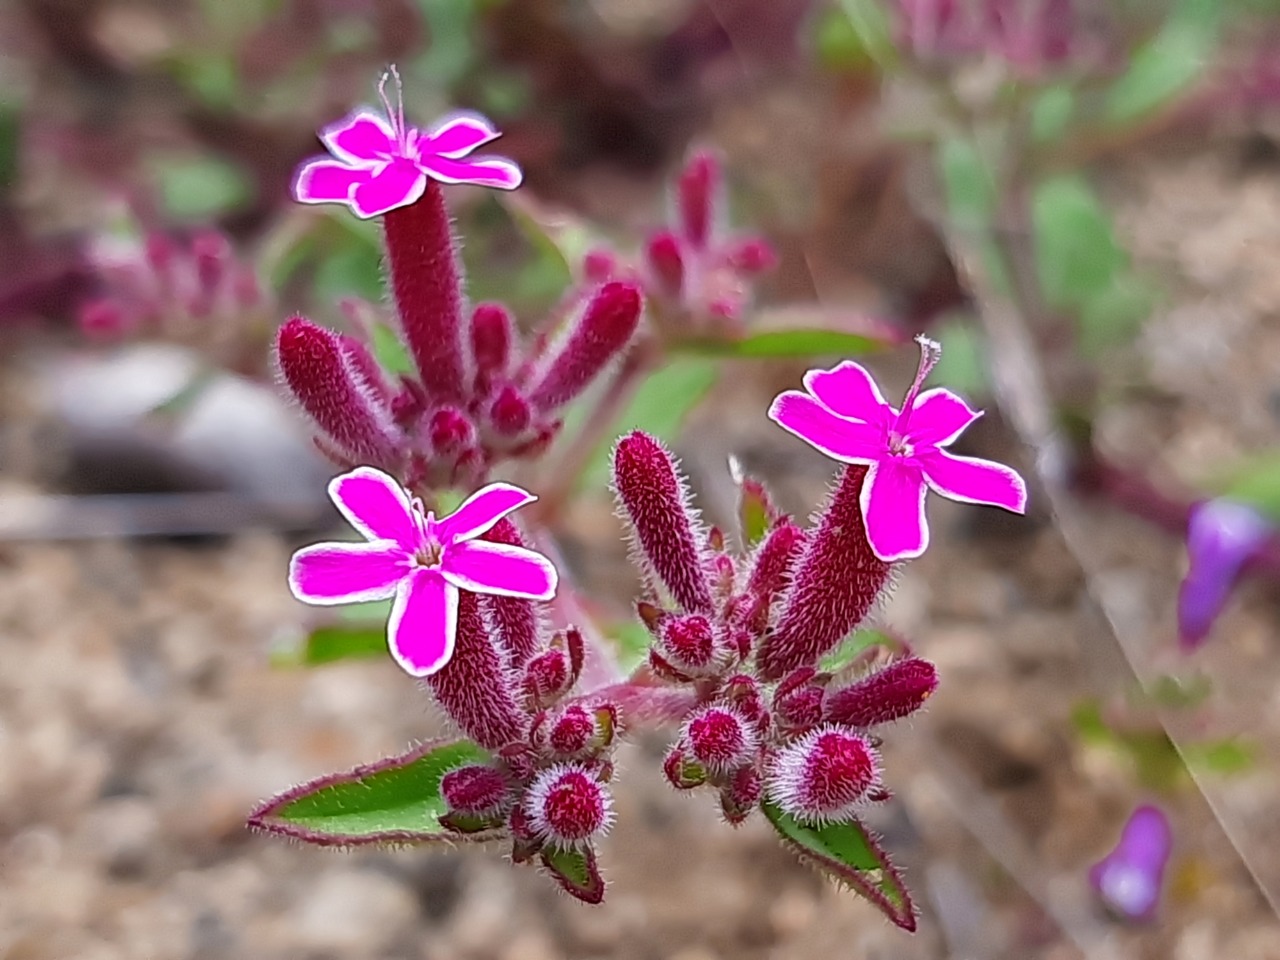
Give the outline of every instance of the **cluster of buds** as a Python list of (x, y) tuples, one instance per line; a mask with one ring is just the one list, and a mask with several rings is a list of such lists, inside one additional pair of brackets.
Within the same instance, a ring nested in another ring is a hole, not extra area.
[(636, 284), (618, 281), (599, 284), (565, 323), (522, 344), (511, 311), (494, 302), (467, 307), (448, 213), (440, 186), (432, 181), (418, 201), (389, 211), (384, 217), (388, 270), (400, 331), (419, 375), (391, 380), (362, 339), (328, 330), (297, 316), (282, 325), (277, 338), (277, 361), (284, 382), (318, 429), (317, 445), (339, 465), (370, 464), (404, 478), (411, 487), (471, 486), (483, 480), (494, 463), (507, 458), (534, 457), (545, 451), (560, 429), (559, 412), (626, 348), (639, 324), (643, 300)]
[(141, 240), (104, 237), (93, 243), (89, 259), (100, 282), (100, 292), (80, 304), (76, 319), (81, 330), (94, 340), (115, 341), (137, 336), (155, 337), (198, 346), (232, 363), (239, 356), (258, 356), (272, 326), (271, 305), (255, 268), (238, 257), (229, 238), (217, 229), (203, 228), (183, 237), (153, 231)]
[[(447, 808), (439, 823), (461, 837), (510, 837), (512, 862), (527, 863), (537, 858), (564, 889), (586, 902), (601, 902), (604, 892), (592, 844), (611, 826), (613, 755), (619, 724), (619, 707), (604, 695), (571, 696), (583, 666), (584, 644), (576, 628), (557, 632), (546, 640), (535, 605), (525, 600), (474, 597), (463, 592), (459, 609), (457, 640), (452, 659), (427, 681), (437, 701), (464, 734), (493, 753), (491, 762), (459, 766), (444, 775), (439, 786)], [(589, 875), (586, 883), (557, 869), (557, 852), (584, 853)], [(491, 535), (501, 542), (520, 538), (513, 525), (504, 520)]]
[[(767, 240), (758, 236), (735, 235), (727, 232), (725, 187), (721, 158), (709, 150), (694, 151), (678, 176), (672, 194), (671, 224), (651, 234), (644, 243), (639, 271), (657, 332), (665, 337), (734, 335), (741, 333), (744, 313), (750, 305), (755, 280), (776, 265), (776, 254)], [(588, 252), (582, 265), (587, 278), (598, 280), (621, 274), (619, 257), (601, 248)]]
[(929, 662), (911, 655), (849, 683), (819, 669), (819, 662), (870, 614), (890, 579), (892, 567), (873, 553), (858, 505), (868, 470), (860, 464), (847, 467), (813, 530), (805, 530), (774, 508), (761, 486), (749, 480), (743, 488), (753, 511), (771, 517), (767, 530), (746, 556), (733, 553), (720, 530), (703, 528), (690, 504), (685, 482), (670, 454), (652, 437), (638, 431), (620, 440), (614, 455), (614, 484), (647, 584), (637, 612), (653, 636), (648, 668), (661, 680), (689, 687), (697, 704), (685, 718), (663, 765), (667, 780), (678, 789), (715, 788), (726, 821), (738, 825), (764, 802), (805, 823), (843, 822), (854, 818), (864, 805), (887, 798), (873, 728), (917, 711), (936, 688), (937, 674)]
[(1034, 77), (1079, 56), (1081, 45), (1077, 0), (899, 0), (896, 4), (898, 41), (899, 48), (921, 63), (948, 62), (971, 57), (990, 56), (1002, 61), (1021, 74)]

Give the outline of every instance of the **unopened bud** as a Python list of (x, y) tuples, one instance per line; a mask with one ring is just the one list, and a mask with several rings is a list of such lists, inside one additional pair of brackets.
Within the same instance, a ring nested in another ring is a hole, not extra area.
[(576, 397), (630, 341), (639, 323), (642, 304), (640, 289), (634, 283), (611, 281), (600, 287), (589, 301), (530, 395), (531, 404), (540, 411), (554, 411)]
[(481, 303), (474, 308), (471, 319), (471, 343), (475, 364), (477, 379), (481, 384), (487, 384), (506, 374), (510, 359), (514, 322), (509, 312), (503, 305), (495, 303)]
[(602, 248), (593, 248), (584, 255), (582, 263), (582, 271), (584, 279), (591, 283), (602, 283), (612, 278), (617, 273), (618, 267), (617, 257), (612, 251)]
[(824, 718), (828, 721), (860, 728), (867, 728), (906, 717), (919, 709), (938, 687), (937, 670), (931, 662), (917, 657), (909, 657), (895, 662), (830, 695), (825, 705)]
[(119, 303), (113, 299), (103, 298), (88, 302), (80, 307), (77, 317), (78, 324), (82, 332), (91, 337), (104, 340), (115, 339), (128, 333), (133, 326), (127, 313)]
[(787, 813), (804, 822), (843, 822), (852, 817), (879, 781), (879, 762), (875, 751), (865, 737), (838, 728), (824, 727), (777, 751), (768, 769), (766, 789), (770, 797)]
[(570, 667), (568, 654), (562, 650), (550, 650), (533, 658), (527, 665), (523, 688), (525, 696), (531, 706), (537, 709), (541, 709), (556, 703), (572, 685), (570, 681)]
[(767, 729), (770, 719), (763, 689), (756, 677), (743, 673), (731, 677), (726, 681), (719, 694), (720, 699), (733, 707), (735, 711), (753, 725), (762, 733)]
[(684, 259), (679, 238), (669, 232), (663, 232), (650, 237), (646, 244), (644, 252), (646, 267), (654, 289), (663, 297), (673, 300), (679, 298), (683, 288), (685, 269)]
[(456, 408), (446, 407), (436, 411), (431, 415), (428, 426), (428, 431), (433, 450), (439, 454), (449, 454), (470, 448), (474, 442), (476, 434), (475, 429), (466, 414)]
[(717, 213), (721, 176), (720, 162), (716, 155), (708, 151), (698, 151), (689, 158), (677, 181), (677, 203), (680, 222), (685, 236), (694, 247), (702, 249), (707, 246)]
[(496, 432), (505, 436), (517, 436), (526, 430), (532, 420), (532, 411), (529, 403), (524, 399), (516, 388), (508, 384), (501, 388), (490, 407), (489, 418)]
[(715, 639), (713, 626), (709, 618), (700, 614), (675, 615), (664, 618), (660, 630), (660, 644), (665, 658), (674, 666), (683, 672), (694, 673), (706, 667), (712, 662), (715, 652)]
[(684, 725), (684, 738), (692, 758), (713, 774), (724, 774), (746, 763), (754, 757), (757, 746), (755, 731), (737, 712), (719, 706), (704, 707), (688, 719)]
[(552, 755), (564, 759), (576, 758), (591, 752), (597, 733), (596, 718), (588, 708), (580, 704), (571, 704), (563, 709), (559, 715), (551, 719), (546, 737), (547, 745)]
[(749, 238), (733, 244), (727, 251), (726, 258), (730, 265), (743, 274), (756, 275), (772, 269), (777, 263), (777, 256), (771, 245), (763, 238)]
[(608, 791), (588, 769), (575, 763), (552, 766), (539, 774), (526, 793), (524, 808), (535, 834), (547, 845), (560, 848), (575, 848), (607, 830), (612, 820), (612, 800)]
[(748, 765), (739, 768), (734, 772), (727, 783), (720, 788), (720, 796), (722, 812), (728, 824), (735, 826), (741, 824), (758, 805), (763, 793), (763, 778), (755, 765)]
[(705, 783), (707, 778), (707, 770), (692, 757), (687, 741), (680, 740), (668, 750), (663, 762), (664, 776), (674, 788), (682, 790), (692, 789)]
[(213, 230), (205, 230), (194, 236), (191, 242), (191, 253), (195, 262), (197, 279), (200, 290), (206, 296), (212, 296), (225, 280), (232, 258), (232, 250), (230, 242), (224, 234)]
[(499, 812), (509, 799), (510, 785), (504, 773), (496, 768), (485, 765), (467, 765), (447, 772), (440, 781), (440, 791), (450, 810), (477, 816), (485, 816)]

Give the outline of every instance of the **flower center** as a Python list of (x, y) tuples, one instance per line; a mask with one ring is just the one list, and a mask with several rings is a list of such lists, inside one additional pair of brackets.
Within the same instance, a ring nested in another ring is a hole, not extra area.
[(424, 541), (414, 556), (414, 562), (417, 566), (435, 568), (440, 566), (443, 559), (444, 545), (434, 538), (428, 537)]
[(913, 455), (913, 447), (906, 436), (899, 432), (895, 429), (890, 431), (888, 439), (888, 450), (891, 455), (899, 457), (909, 457)]

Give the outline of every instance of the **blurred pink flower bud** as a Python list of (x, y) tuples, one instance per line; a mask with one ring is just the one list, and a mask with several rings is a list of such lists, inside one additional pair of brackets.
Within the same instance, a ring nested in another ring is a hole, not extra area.
[(639, 323), (642, 305), (640, 289), (633, 283), (612, 281), (600, 287), (590, 299), (530, 394), (529, 400), (534, 407), (545, 412), (555, 410), (577, 397), (604, 368), (629, 342)]

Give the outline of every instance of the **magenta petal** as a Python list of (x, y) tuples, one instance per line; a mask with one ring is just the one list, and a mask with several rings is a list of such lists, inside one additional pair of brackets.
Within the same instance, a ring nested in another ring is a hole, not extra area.
[(882, 395), (873, 377), (864, 367), (851, 361), (845, 361), (830, 370), (810, 370), (805, 374), (804, 383), (807, 390), (832, 411), (840, 415), (876, 425), (887, 424), (895, 414)]
[(920, 556), (928, 546), (929, 536), (924, 507), (926, 487), (919, 467), (895, 458), (887, 458), (872, 466), (864, 483), (860, 500), (869, 542), (875, 554), (884, 561), (891, 562)]
[(955, 441), (962, 432), (983, 414), (979, 411), (974, 411), (961, 397), (943, 388), (935, 388), (918, 394), (910, 414), (908, 431), (911, 442), (919, 446), (946, 446)]
[(346, 203), (355, 189), (373, 176), (369, 170), (353, 168), (343, 162), (324, 158), (316, 158), (302, 164), (296, 173), (293, 186), (293, 197), (299, 202), (312, 204), (334, 202)]
[(389, 540), (395, 542), (405, 553), (412, 553), (418, 549), (420, 535), (417, 520), (407, 495), (401, 486), (389, 475), (372, 467), (359, 467), (332, 480), (329, 485), (329, 495), (340, 511), (356, 529), (371, 540)]
[(1024, 481), (1018, 473), (1011, 468), (991, 461), (956, 456), (937, 449), (929, 451), (917, 451), (917, 457), (929, 486), (943, 496), (956, 501), (997, 506), (1018, 513), (1025, 513), (1027, 493)]
[(384, 541), (375, 543), (320, 543), (300, 549), (291, 559), (289, 575), (290, 589), (296, 598), (310, 604), (329, 605), (387, 599), (409, 571), (408, 558), (403, 550)]
[(486, 532), (505, 516), (516, 509), (537, 499), (537, 497), (514, 485), (505, 483), (492, 483), (482, 488), (464, 501), (455, 512), (439, 521), (436, 527), (437, 534), (445, 544), (471, 539)]
[(1106, 857), (1091, 868), (1088, 879), (1109, 908), (1129, 919), (1146, 920), (1153, 916), (1159, 903), (1164, 874), (1173, 847), (1173, 834), (1167, 818), (1160, 809), (1148, 805), (1137, 808), (1130, 817), (1115, 848)]
[(398, 152), (392, 129), (380, 115), (368, 110), (360, 110), (339, 121), (325, 127), (319, 135), (322, 142), (337, 157), (366, 165), (384, 160)]
[(1184, 651), (1194, 650), (1207, 636), (1226, 603), (1237, 577), (1248, 560), (1263, 546), (1274, 531), (1273, 525), (1248, 505), (1223, 499), (1217, 499), (1198, 504), (1191, 510), (1187, 537), (1188, 569), (1179, 587), (1178, 618), (1181, 645)]
[(393, 209), (414, 203), (423, 195), (427, 180), (416, 164), (409, 160), (397, 159), (386, 165), (383, 169), (353, 191), (351, 201), (352, 210), (359, 216), (366, 219), (383, 214)]
[(798, 391), (787, 391), (776, 397), (767, 415), (781, 426), (812, 445), (827, 455), (844, 462), (871, 464), (888, 453), (883, 428), (837, 416), (812, 397)]
[(431, 132), (418, 138), (417, 145), (420, 156), (440, 156), (452, 159), (457, 159), (480, 146), (498, 137), (499, 133), (484, 116), (471, 113), (457, 113), (438, 122)]
[(456, 637), (458, 613), (458, 590), (443, 579), (437, 570), (419, 569), (402, 582), (396, 594), (388, 624), (388, 639), (392, 655), (405, 671), (416, 677), (428, 676), (440, 670), (452, 656)]
[(547, 600), (554, 596), (558, 581), (557, 571), (550, 561), (534, 551), (510, 545), (473, 540), (454, 544), (446, 550), (441, 571), (448, 581), (459, 588), (473, 592), (540, 600)]
[(512, 161), (496, 157), (484, 157), (471, 160), (460, 160), (437, 156), (423, 156), (420, 162), (423, 169), (436, 179), (446, 183), (471, 184), (509, 190), (518, 187), (522, 181), (522, 173), (519, 167)]

